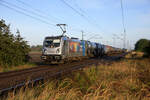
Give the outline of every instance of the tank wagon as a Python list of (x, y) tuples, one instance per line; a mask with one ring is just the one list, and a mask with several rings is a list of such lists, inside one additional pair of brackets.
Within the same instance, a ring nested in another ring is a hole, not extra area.
[(66, 36), (53, 36), (51, 37), (45, 37), (43, 44), (42, 53), (42, 57), (41, 55), (42, 60), (49, 62), (55, 62), (66, 61), (75, 59), (79, 59), (87, 57), (101, 57), (106, 54), (112, 52), (119, 50), (121, 50), (120, 49), (112, 47), (107, 45), (103, 45), (99, 43), (92, 42), (84, 40), (80, 40), (77, 38), (70, 38)]

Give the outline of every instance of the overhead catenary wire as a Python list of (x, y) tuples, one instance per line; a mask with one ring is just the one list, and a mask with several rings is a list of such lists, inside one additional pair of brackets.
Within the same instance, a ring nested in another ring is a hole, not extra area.
[[(93, 39), (95, 37), (95, 39), (100, 39), (100, 38), (96, 38), (96, 36), (98, 36), (101, 37), (101, 40), (103, 38), (102, 36), (96, 32), (97, 33), (89, 32), (90, 31), (84, 30), (84, 34), (86, 34), (86, 35), (84, 35), (87, 41), (89, 38)], [(71, 31), (75, 32), (77, 34), (67, 33), (73, 36), (76, 36), (76, 37), (81, 37), (82, 34), (81, 34), (81, 31), (83, 31), (83, 30), (79, 29), (78, 28), (72, 27), (71, 26), (68, 26), (70, 30), (71, 29)], [(88, 38), (87, 36), (89, 36)], [(91, 38), (92, 36), (93, 38)], [(88, 34), (88, 35), (87, 35)], [(93, 35), (94, 35), (94, 36)]]
[(81, 8), (77, 3), (76, 0), (74, 0), (74, 3), (77, 9), (82, 13), (89, 19), (93, 22), (94, 25), (95, 23), (96, 27), (97, 25), (99, 29), (100, 27), (102, 29), (99, 25), (100, 24), (97, 24), (98, 23), (94, 20), (96, 19), (94, 19), (89, 15), (88, 15), (86, 11)]
[[(78, 10), (73, 7), (71, 6), (73, 5), (71, 5), (64, 0), (62, 0), (63, 3), (73, 10), (79, 15), (87, 21), (89, 21), (87, 22), (97, 27), (98, 26), (100, 25), (96, 24), (96, 22), (95, 22), (91, 20), (90, 21), (90, 16), (87, 15), (85, 11), (80, 8), (75, 2), (75, 4), (79, 10)], [(81, 30), (72, 28), (72, 29), (76, 31), (81, 32)], [(90, 33), (92, 32), (87, 32)], [(100, 28), (99, 26), (98, 28)], [(82, 14), (83, 13), (85, 14)], [(93, 24), (93, 22), (94, 22), (94, 23)], [(104, 31), (104, 33), (105, 33), (105, 32)], [(92, 33), (92, 35), (93, 35), (93, 34)]]
[(1, 3), (0, 4), (0, 5), (9, 9), (16, 12), (31, 18), (33, 19), (41, 22), (48, 25), (54, 26), (54, 24), (52, 24), (46, 21), (31, 15), (17, 9), (13, 7), (11, 7), (5, 4)]
[[(87, 18), (87, 16), (86, 16), (79, 11), (77, 10), (64, 0), (60, 0), (60, 1), (70, 8), (79, 15), (90, 24), (91, 24), (97, 27), (97, 24), (92, 22), (92, 21)], [(99, 28), (99, 27), (98, 26), (98, 28)]]
[(74, 1), (74, 4), (78, 10), (79, 12), (80, 10), (80, 14), (81, 13), (87, 17), (92, 23), (93, 25), (99, 29), (104, 33), (109, 33), (113, 34), (113, 33), (108, 31), (108, 30), (103, 29), (92, 16), (88, 15), (86, 11), (77, 4), (76, 0), (72, 0)]
[[(32, 11), (26, 9), (18, 6), (10, 3), (6, 1), (2, 0), (1, 0), (0, 1), (2, 1), (2, 4), (1, 5), (9, 9), (21, 14), (31, 18), (35, 20), (39, 21), (48, 25), (54, 26), (56, 25), (49, 22), (46, 20), (44, 19), (47, 19), (43, 17), (43, 16), (36, 13)], [(33, 15), (30, 14), (31, 12), (32, 14)], [(5, 1), (5, 5), (4, 3)], [(79, 13), (80, 13), (80, 12), (79, 11)], [(83, 16), (84, 16), (84, 15), (83, 14)], [(85, 17), (86, 17), (86, 16), (85, 15)], [(40, 17), (40, 18), (39, 19), (39, 17)], [(81, 30), (82, 30), (82, 29), (81, 28)]]
[(79, 8), (78, 9), (81, 13), (88, 14), (77, 4), (76, 0), (74, 0), (74, 5), (77, 7), (75, 8)]
[[(63, 21), (63, 19), (59, 17), (60, 18), (53, 16), (54, 15), (48, 14), (43, 11), (42, 11), (40, 9), (38, 9), (32, 6), (32, 5), (21, 0), (15, 0), (21, 4), (22, 4), (30, 8), (36, 12), (40, 14), (42, 14), (42, 16), (43, 16), (49, 19), (49, 17), (48, 16), (52, 17), (56, 22), (62, 22)], [(43, 15), (44, 14), (44, 15)]]
[[(41, 18), (45, 18), (46, 19), (43, 15), (40, 15), (34, 12), (24, 8), (26, 8), (18, 7), (17, 5), (12, 4), (6, 1), (1, 0), (4, 2), (19, 9), (23, 10), (24, 11), (31, 13)], [(20, 1), (20, 3), (21, 3), (27, 6), (27, 5), (29, 6), (28, 4), (25, 3), (25, 2), (22, 2), (23, 1), (17, 0), (17, 1)], [(35, 9), (36, 11), (39, 11), (39, 10)], [(33, 8), (34, 9), (34, 8)]]
[(81, 13), (77, 10), (64, 0), (59, 0), (61, 1), (67, 6), (70, 8), (79, 15), (83, 17), (85, 19), (87, 18)]
[[(69, 30), (70, 29), (75, 32), (79, 34), (74, 34), (74, 36), (78, 36), (77, 35), (81, 36), (81, 31), (83, 31), (83, 30), (73, 27), (69, 26)], [(86, 35), (86, 38), (88, 36), (92, 37), (90, 36), (96, 35), (94, 36), (99, 36), (103, 38), (101, 35), (96, 32), (97, 33), (90, 32), (86, 30), (84, 30), (84, 32)], [(73, 34), (72, 33), (72, 35), (73, 35)], [(88, 35), (87, 36), (87, 34), (88, 34)], [(85, 36), (85, 35), (84, 35), (84, 36)]]
[[(3, 0), (1, 0), (2, 2), (10, 6), (12, 6), (18, 9), (31, 14), (42, 19), (43, 19), (47, 22), (49, 22), (45, 20), (48, 20), (47, 18), (42, 15), (39, 14), (24, 8), (20, 7), (16, 5)], [(52, 25), (51, 22), (50, 24)], [(53, 23), (53, 25), (54, 25), (54, 24)]]
[[(119, 38), (119, 39), (123, 40), (123, 44), (125, 49), (126, 43), (126, 32), (125, 23), (124, 10), (123, 4), (122, 0), (121, 1), (121, 8), (122, 14), (122, 18), (123, 32), (124, 33), (123, 36), (124, 34), (123, 39)], [(80, 12), (84, 13), (89, 19), (92, 19), (92, 17), (88, 15), (87, 14), (77, 3), (76, 0), (74, 0), (74, 3), (76, 7), (80, 10)], [(96, 21), (93, 20), (95, 23), (96, 25)], [(108, 32), (106, 33), (112, 33), (110, 32), (106, 31)], [(99, 26), (98, 23), (97, 26)], [(106, 32), (105, 30), (104, 34)], [(112, 34), (114, 34), (113, 32)]]
[[(78, 5), (79, 10), (74, 7), (67, 2), (65, 1), (67, 0), (59, 0), (62, 2), (76, 13), (79, 15), (90, 24), (93, 26), (94, 26), (99, 30), (101, 30), (101, 34), (104, 35), (104, 34), (107, 35), (109, 35), (105, 33), (109, 33), (114, 34), (111, 32), (105, 31), (104, 29), (99, 26), (99, 24), (97, 24), (97, 22), (91, 18), (91, 17), (86, 14), (84, 10), (82, 10)], [(77, 5), (77, 4), (76, 3), (76, 5)]]
[[(24, 8), (18, 6), (10, 3), (6, 1), (2, 0), (0, 0), (1, 1), (2, 1), (0, 4), (2, 6), (6, 8), (16, 12), (20, 14), (24, 15), (33, 19), (41, 22), (48, 25), (54, 26), (56, 25), (48, 22), (49, 21), (43, 20), (42, 16), (41, 16), (35, 13), (32, 13), (32, 11), (27, 10)], [(31, 12), (32, 14), (33, 15), (30, 14)], [(41, 18), (38, 17), (40, 16)], [(72, 35), (74, 35), (73, 33)], [(77, 36), (76, 34), (75, 36)]]
[[(29, 11), (29, 10), (18, 6), (10, 3), (6, 1), (2, 0), (0, 1), (2, 1), (7, 4), (7, 5), (12, 6), (16, 8), (18, 8), (14, 10), (16, 11), (17, 10), (18, 13), (18, 10), (17, 9), (25, 11), (26, 12), (31, 13), (41, 18), (45, 18), (45, 17), (38, 14), (32, 11)], [(39, 20), (41, 20), (41, 19), (38, 18), (30, 15), (20, 11), (19, 12), (19, 13), (23, 13), (25, 15), (29, 17), (29, 16), (33, 18), (33, 17)], [(43, 22), (49, 25), (49, 24), (53, 26), (57, 26), (54, 24), (48, 23), (48, 21), (44, 21), (46, 20), (42, 21), (44, 20), (41, 21)], [(21, 1), (22, 3), (29, 6), (29, 5), (24, 2)], [(34, 10), (41, 11), (37, 9), (36, 9)], [(21, 0), (16, 0), (19, 1)], [(32, 8), (34, 9), (33, 6)], [(10, 8), (10, 7), (9, 6), (9, 8)]]
[[(20, 0), (15, 0), (22, 4), (29, 7), (39, 13), (42, 13), (40, 10), (33, 7), (31, 5), (24, 2)], [(27, 10), (25, 9), (23, 8), (23, 10)], [(80, 30), (82, 29), (77, 29)], [(40, 17), (42, 17), (41, 15)], [(15, 6), (16, 6), (16, 5), (15, 4)], [(18, 7), (17, 6), (17, 8), (18, 8)], [(20, 8), (20, 7), (19, 6), (19, 8)], [(30, 12), (31, 12), (31, 11), (30, 10)], [(37, 16), (37, 13), (36, 14)], [(59, 19), (58, 18), (58, 20), (59, 20)], [(76, 36), (76, 35), (75, 34), (75, 36)]]

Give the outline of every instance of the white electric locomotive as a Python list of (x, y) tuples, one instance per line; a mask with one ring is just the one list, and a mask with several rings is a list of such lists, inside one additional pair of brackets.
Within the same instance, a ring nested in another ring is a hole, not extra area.
[(44, 39), (42, 53), (42, 60), (49, 61), (49, 62), (56, 61), (58, 62), (64, 60), (69, 60), (73, 58), (81, 57), (86, 56), (85, 45), (85, 41), (82, 41), (76, 38), (70, 38), (66, 36), (58, 36), (54, 37), (47, 37)]

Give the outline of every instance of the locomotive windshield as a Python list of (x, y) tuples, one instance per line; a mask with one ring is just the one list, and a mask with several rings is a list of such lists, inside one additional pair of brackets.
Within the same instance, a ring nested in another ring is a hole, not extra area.
[(46, 39), (44, 43), (45, 47), (56, 48), (54, 47), (59, 47), (60, 45), (60, 39)]

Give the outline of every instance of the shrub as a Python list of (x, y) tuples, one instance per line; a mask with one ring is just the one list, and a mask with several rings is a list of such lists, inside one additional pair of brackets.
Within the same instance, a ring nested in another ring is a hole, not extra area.
[(29, 51), (30, 51), (29, 46), (28, 44), (27, 46), (27, 41), (23, 41), (25, 40), (20, 36), (20, 33), (18, 29), (16, 33), (18, 35), (14, 36), (10, 31), (10, 25), (6, 25), (4, 20), (0, 20), (0, 65), (3, 66), (15, 66), (21, 64), (22, 64), (26, 61), (28, 60), (26, 59)]
[(145, 39), (141, 39), (138, 41), (137, 42), (135, 45), (135, 49), (136, 51), (140, 51), (145, 53), (149, 55), (150, 55), (150, 40)]
[(146, 52), (150, 57), (150, 41), (148, 47), (146, 47)]

